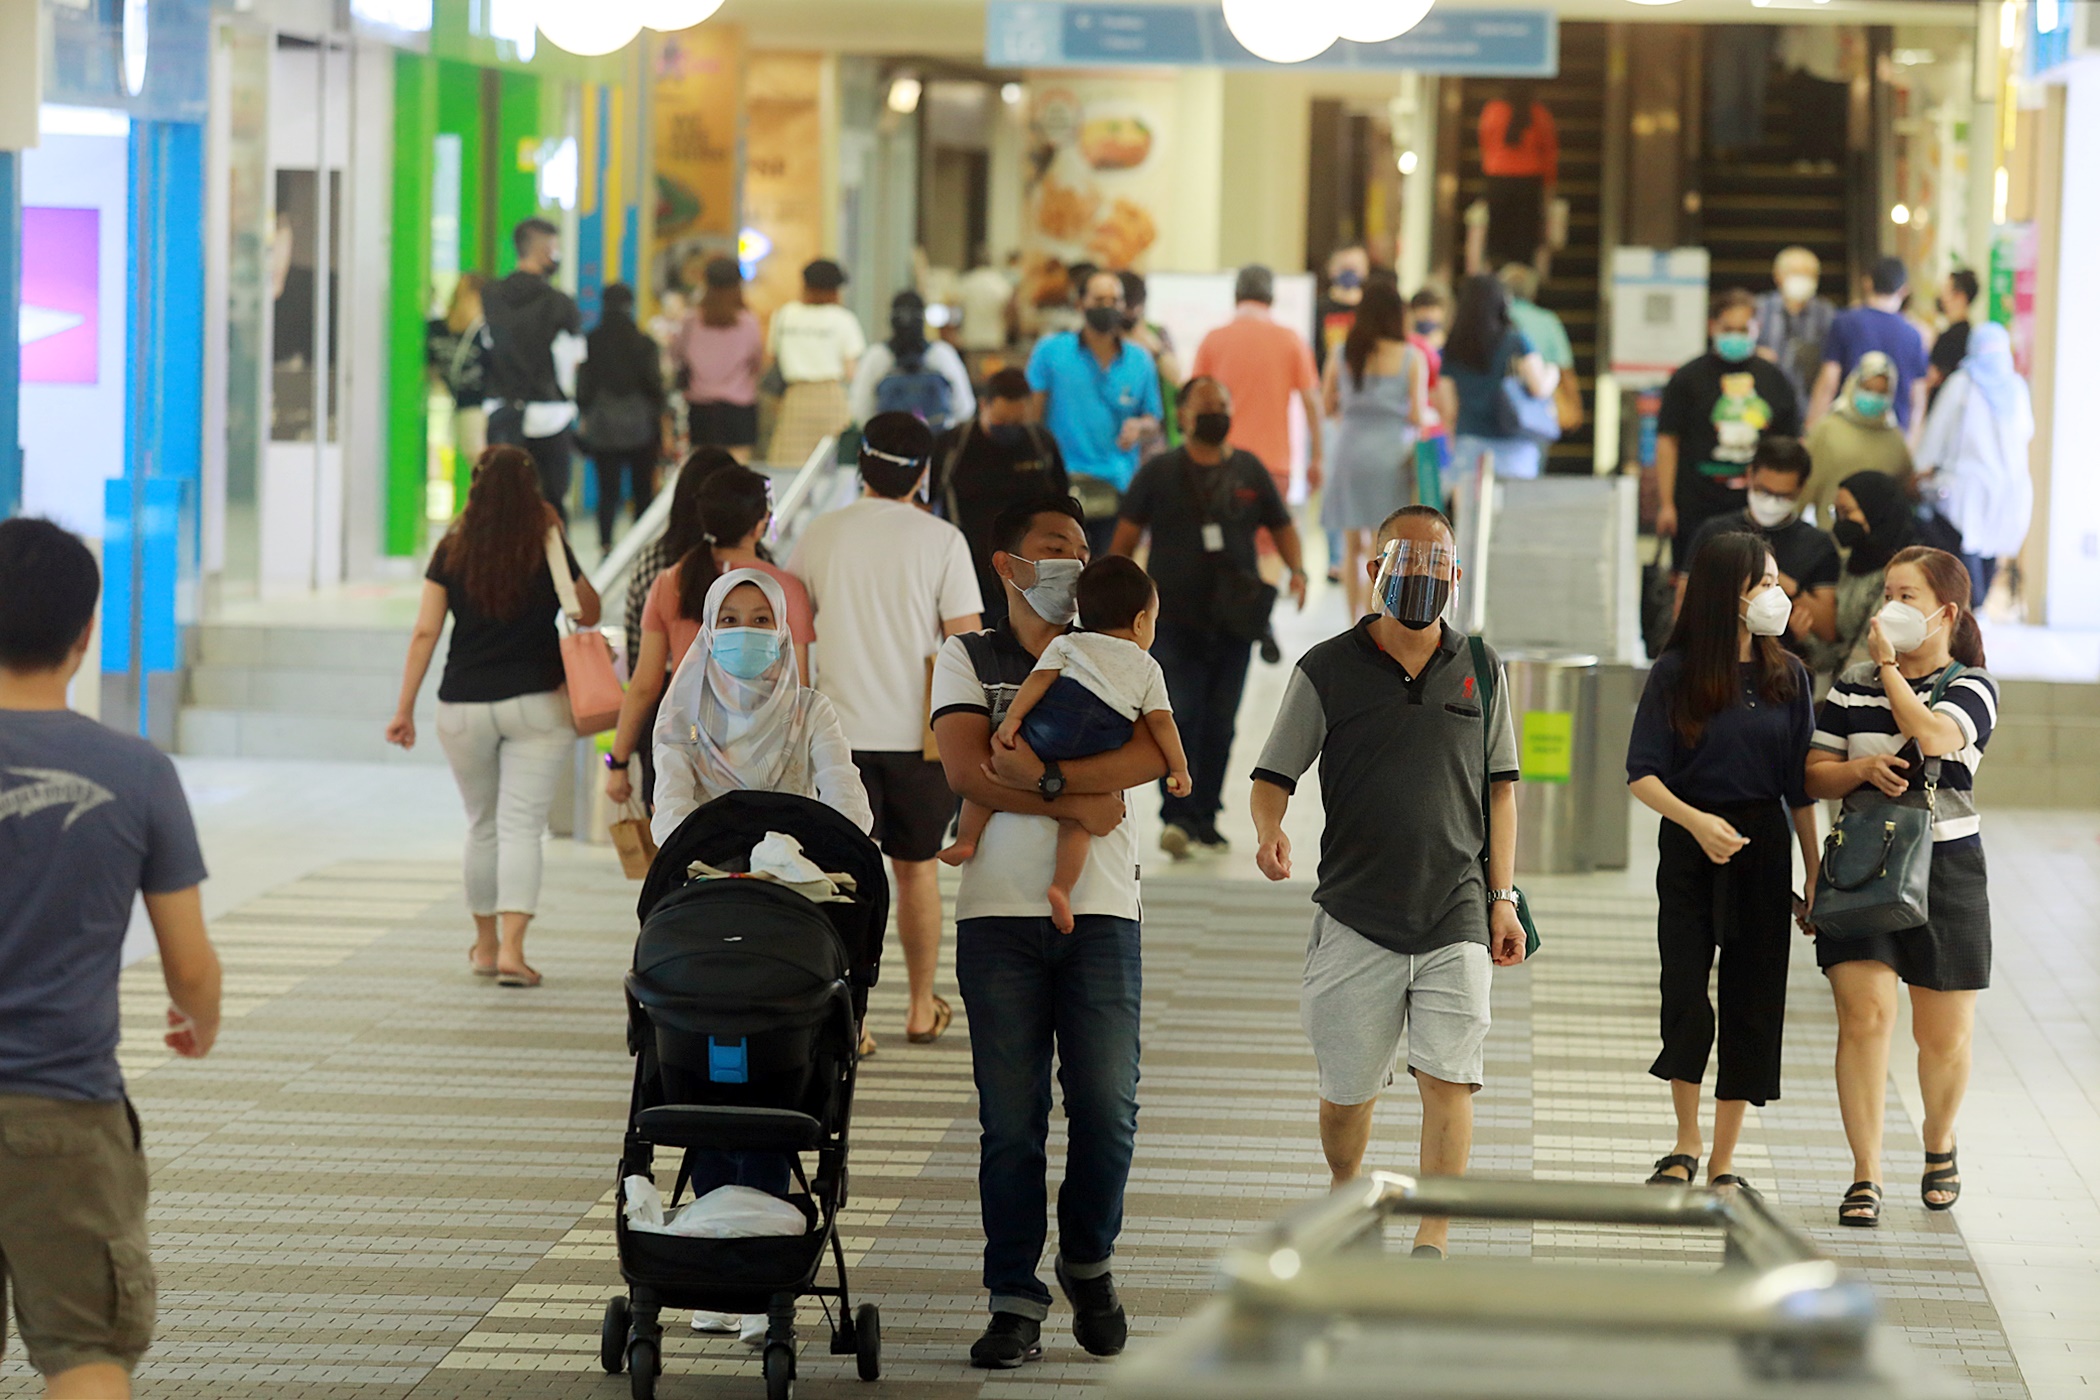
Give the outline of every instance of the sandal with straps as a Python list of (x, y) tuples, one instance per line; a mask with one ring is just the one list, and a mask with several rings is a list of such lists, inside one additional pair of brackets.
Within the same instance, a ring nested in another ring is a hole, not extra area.
[[(1699, 1165), (1699, 1158), (1685, 1154), (1669, 1154), (1657, 1160), (1652, 1173), (1645, 1183), (1651, 1185), (1691, 1185), (1696, 1177)], [(1666, 1174), (1672, 1168), (1682, 1168), (1687, 1174), (1681, 1178)]]
[(1844, 1226), (1872, 1228), (1879, 1225), (1883, 1193), (1878, 1183), (1863, 1180), (1853, 1183), (1842, 1198), (1838, 1214), (1839, 1223)]
[(1752, 1196), (1760, 1195), (1755, 1188), (1742, 1176), (1732, 1173), (1725, 1173), (1715, 1177), (1708, 1183), (1710, 1188), (1719, 1187), (1733, 1187)]
[[(1961, 1185), (1955, 1151), (1951, 1149), (1945, 1153), (1925, 1152), (1925, 1163), (1929, 1169), (1921, 1177), (1921, 1198), (1927, 1209), (1935, 1211), (1950, 1210), (1960, 1197)], [(1931, 1197), (1934, 1192), (1946, 1194), (1948, 1199), (1936, 1203)]]

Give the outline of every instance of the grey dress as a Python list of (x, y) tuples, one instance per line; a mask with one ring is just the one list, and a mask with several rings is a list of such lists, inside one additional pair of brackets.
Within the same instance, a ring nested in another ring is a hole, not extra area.
[(1339, 410), (1327, 459), (1327, 484), (1321, 512), (1321, 526), (1330, 529), (1376, 529), (1394, 510), (1414, 502), (1416, 429), (1409, 422), (1411, 407), (1410, 383), (1415, 349), (1407, 347), (1398, 374), (1387, 375), (1366, 374), (1360, 388), (1345, 362), (1336, 374)]

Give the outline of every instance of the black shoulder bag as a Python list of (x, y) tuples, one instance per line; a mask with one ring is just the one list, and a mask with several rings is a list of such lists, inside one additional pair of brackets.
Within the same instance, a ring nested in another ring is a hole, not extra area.
[[(1204, 553), (1212, 573), (1210, 608), (1212, 624), (1237, 640), (1258, 642), (1269, 634), (1271, 616), (1279, 591), (1264, 581), (1258, 573), (1244, 568), (1222, 548)], [(1224, 528), (1211, 507), (1211, 499), (1199, 486), (1192, 461), (1183, 449), (1183, 481), (1204, 532)]]

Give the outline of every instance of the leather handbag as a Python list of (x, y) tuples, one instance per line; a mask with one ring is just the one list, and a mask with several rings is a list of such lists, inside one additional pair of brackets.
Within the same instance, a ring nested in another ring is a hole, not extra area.
[[(1812, 917), (1818, 937), (1844, 939), (1899, 932), (1923, 927), (1929, 920), (1929, 887), (1937, 788), (1942, 762), (1937, 757), (1924, 760), (1923, 806), (1913, 805), (1906, 799), (1884, 800), (1841, 813), (1825, 841)], [(1951, 661), (1930, 695), (1927, 708), (1938, 705), (1949, 683), (1966, 668)]]
[(566, 688), (576, 733), (587, 737), (616, 727), (623, 698), (610, 645), (598, 628), (578, 625), (582, 612), (569, 569), (560, 527), (550, 525), (545, 540), (548, 567), (561, 605), (571, 629), (559, 638)]
[[(1492, 758), (1490, 747), (1496, 700), (1496, 681), (1493, 668), (1489, 665), (1484, 642), (1478, 637), (1468, 637), (1482, 710), (1483, 760), (1481, 798), (1484, 825), (1483, 830), (1491, 835), (1489, 843), (1483, 847), (1480, 859), (1487, 887), (1492, 888), (1492, 877), (1488, 873), (1492, 826)], [(1538, 952), (1541, 940), (1528, 900), (1523, 891), (1512, 884), (1517, 896), (1515, 906), (1518, 918), (1525, 935), (1525, 956), (1526, 962)]]

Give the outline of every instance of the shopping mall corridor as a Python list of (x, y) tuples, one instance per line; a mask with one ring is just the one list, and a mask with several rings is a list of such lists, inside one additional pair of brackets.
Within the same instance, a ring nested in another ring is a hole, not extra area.
[[(228, 1022), (215, 1055), (196, 1064), (157, 1053), (163, 998), (150, 960), (125, 976), (125, 1065), (155, 1163), (152, 1233), (162, 1289), (160, 1334), (139, 1375), (142, 1397), (583, 1397), (627, 1394), (597, 1366), (598, 1316), (616, 1285), (609, 1198), (630, 1079), (619, 990), (633, 935), (633, 892), (608, 847), (550, 840), (546, 895), (530, 948), (545, 988), (508, 992), (469, 975), (457, 868), (458, 806), (443, 768), (183, 759), (215, 877), (206, 890), (227, 972)], [(1832, 1208), (1850, 1168), (1828, 1070), (1835, 1032), (1829, 997), (1803, 947), (1792, 976), (1784, 1099), (1753, 1113), (1737, 1168), (1881, 1292), (1891, 1324), (1987, 1397), (2061, 1396), (2099, 1383), (2100, 1121), (2100, 938), (2050, 912), (2091, 907), (2100, 890), (2100, 814), (1988, 814), (1999, 944), (1998, 984), (1982, 998), (1977, 1073), (1961, 1140), (1968, 1193), (1953, 1215), (1930, 1215), (1917, 1204), (1913, 1089), (1891, 1100), (1890, 1210), (1879, 1232), (1837, 1229)], [(1260, 882), (1248, 854), (1243, 778), (1281, 686), (1282, 669), (1257, 667), (1243, 726), (1229, 858), (1146, 869), (1144, 1069), (1138, 1150), (1118, 1268), (1139, 1346), (1200, 1305), (1221, 1246), (1323, 1186), (1313, 1128), (1314, 1067), (1299, 1025), (1297, 992), (1310, 885)], [(868, 1387), (822, 1350), (822, 1320), (805, 1304), (801, 1393), (811, 1396), (1082, 1395), (1106, 1373), (1073, 1345), (1061, 1302), (1046, 1333), (1046, 1361), (1016, 1374), (971, 1372), (962, 1359), (981, 1322), (967, 1016), (932, 1048), (902, 1043), (902, 973), (894, 960), (872, 1006), (882, 1052), (866, 1066), (855, 1117), (854, 1198), (844, 1229), (858, 1291), (883, 1308), (886, 1379)], [(1667, 1094), (1645, 1074), (1654, 1039), (1652, 826), (1635, 822), (1632, 870), (1528, 881), (1548, 942), (1534, 966), (1499, 973), (1475, 1168), (1496, 1175), (1637, 1181), (1669, 1141)], [(1697, 1269), (1718, 1262), (1704, 1241), (1585, 1227), (1458, 1225), (1455, 1249), (1536, 1258), (1603, 1258)], [(757, 1360), (728, 1339), (695, 1337), (678, 1319), (659, 1394), (676, 1397), (759, 1395)], [(1373, 1162), (1405, 1170), (1414, 1158), (1412, 1096), (1397, 1094), (1378, 1116)], [(1311, 871), (1318, 819), (1309, 789), (1293, 818), (1302, 875)], [(17, 1351), (0, 1364), (0, 1397), (36, 1393)]]

